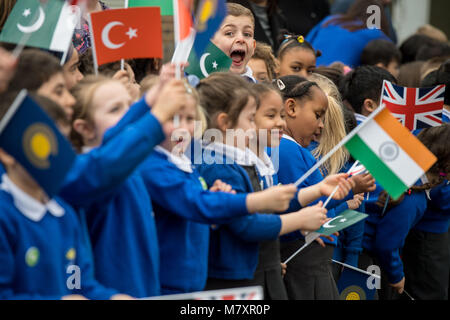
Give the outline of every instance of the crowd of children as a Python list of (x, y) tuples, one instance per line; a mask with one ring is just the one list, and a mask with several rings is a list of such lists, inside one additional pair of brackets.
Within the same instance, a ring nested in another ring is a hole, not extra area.
[[(175, 79), (177, 65), (168, 63), (163, 66), (156, 60), (106, 64), (94, 76), (87, 21), (76, 34), (64, 62), (44, 50), (26, 48), (16, 60), (6, 44), (0, 50), (0, 120), (4, 117), (20, 90), (27, 89), (33, 99), (45, 110), (78, 153), (56, 196), (50, 199), (20, 163), (0, 147), (0, 299), (128, 299), (257, 285), (262, 286), (265, 299), (280, 300), (340, 300), (337, 283), (342, 270), (332, 259), (366, 270), (371, 264), (381, 267), (382, 285), (377, 294), (378, 299), (399, 299), (405, 290), (416, 299), (448, 299), (450, 264), (449, 228), (450, 224), (450, 124), (450, 90), (446, 90), (442, 125), (421, 130), (416, 137), (436, 156), (437, 161), (428, 172), (397, 200), (393, 201), (369, 173), (349, 177), (347, 171), (355, 161), (343, 147), (297, 187), (294, 183), (307, 172), (353, 129), (379, 107), (383, 80), (400, 83), (406, 56), (380, 30), (374, 31), (373, 42), (359, 41), (359, 50), (347, 52), (351, 62), (335, 60), (331, 43), (319, 39), (321, 33), (340, 28), (339, 35), (350, 32), (334, 24), (350, 17), (328, 20), (308, 37), (284, 32), (277, 46), (256, 42), (254, 38), (255, 20), (251, 11), (239, 4), (228, 3), (226, 17), (211, 41), (233, 60), (229, 72), (216, 72), (192, 86), (184, 79)], [(306, 243), (305, 236), (348, 209), (364, 212), (368, 217), (336, 234), (319, 237), (286, 264), (282, 263)], [(429, 61), (417, 86), (450, 85), (450, 59), (444, 54)], [(79, 266), (82, 285), (74, 288), (67, 285), (68, 265)], [(96, 10), (107, 10), (103, 3), (97, 2)], [(417, 53), (425, 57), (428, 53), (416, 47)], [(358, 19), (357, 7), (351, 19)], [(154, 73), (141, 71), (144, 65)]]

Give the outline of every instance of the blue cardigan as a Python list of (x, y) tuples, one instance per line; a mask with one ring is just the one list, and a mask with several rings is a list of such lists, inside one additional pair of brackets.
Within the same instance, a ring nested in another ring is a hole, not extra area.
[(383, 216), (381, 214), (383, 209), (375, 204), (375, 200), (366, 202), (366, 210), (369, 215), (365, 220), (365, 229), (363, 241), (363, 248), (367, 250), (376, 256), (380, 262), (381, 268), (386, 271), (389, 283), (397, 283), (404, 277), (403, 268), (403, 264), (400, 255), (406, 238), (410, 229), (414, 227), (422, 217), (425, 212), (427, 204), (425, 192), (413, 192), (410, 194), (405, 194), (404, 200), (399, 204), (386, 211)]
[[(281, 220), (279, 216), (274, 214), (264, 214), (257, 213), (234, 219), (231, 223), (221, 224), (212, 229), (210, 233), (209, 265), (208, 276), (212, 278), (227, 279), (253, 279), (258, 261), (259, 245), (259, 241), (272, 240), (277, 238), (281, 229)], [(223, 164), (204, 164), (199, 167), (199, 171), (209, 186), (217, 179), (221, 179), (224, 182), (230, 184), (237, 193), (251, 193), (253, 190), (248, 174), (241, 166), (235, 163), (227, 164), (227, 158), (223, 157)]]
[(450, 225), (450, 186), (449, 181), (445, 180), (442, 184), (430, 190), (430, 196), (431, 200), (427, 198), (427, 208), (424, 215), (417, 224), (414, 228), (418, 230), (433, 233), (444, 233), (448, 232)]
[(143, 99), (134, 105), (119, 123), (105, 134), (102, 145), (85, 154), (78, 155), (72, 168), (67, 176), (60, 195), (71, 204), (85, 211), (94, 257), (96, 278), (103, 284), (136, 297), (156, 296), (160, 294), (159, 269), (159, 248), (151, 201), (141, 176), (134, 170), (150, 154), (154, 147), (164, 140), (164, 134), (158, 120), (149, 112), (149, 108)]
[(230, 222), (231, 218), (247, 215), (246, 200), (246, 194), (234, 194), (207, 191), (207, 187), (196, 170), (191, 173), (182, 170), (169, 160), (167, 155), (156, 149), (139, 168), (152, 199), (160, 247), (160, 257), (161, 269), (160, 274), (162, 293), (169, 294), (204, 290), (208, 273), (209, 224)]
[(306, 37), (306, 41), (310, 42), (314, 49), (322, 51), (322, 55), (316, 59), (316, 63), (318, 66), (323, 65), (327, 66), (334, 62), (339, 61), (353, 68), (354, 68), (360, 65), (360, 57), (364, 48), (370, 41), (378, 39), (383, 39), (391, 41), (380, 29), (370, 29), (366, 28), (351, 32), (339, 25), (331, 24), (325, 27), (324, 24), (337, 16), (328, 16), (311, 30)]
[[(93, 262), (84, 245), (82, 231), (78, 218), (71, 207), (57, 197), (53, 199), (64, 211), (63, 216), (56, 216), (47, 211), (43, 217), (38, 221), (33, 220), (21, 212), (16, 206), (13, 198), (9, 192), (0, 189), (0, 299), (18, 299), (22, 300), (35, 299), (59, 299), (63, 296), (73, 294), (80, 294), (90, 299), (108, 299), (118, 291), (108, 289), (99, 284), (94, 278)], [(80, 289), (69, 289), (66, 283), (75, 284), (68, 278), (77, 274), (68, 267), (72, 265), (79, 266), (80, 284)]]
[[(279, 152), (279, 157), (280, 165), (278, 173), (278, 179), (280, 183), (287, 184), (293, 183), (316, 164), (316, 160), (309, 151), (308, 149), (289, 139), (283, 137), (278, 148), (274, 149), (270, 152)], [(327, 206), (328, 211), (326, 215), (330, 218), (334, 218), (338, 214), (349, 208), (346, 201), (354, 196), (351, 191), (348, 196), (343, 200), (331, 200)], [(324, 179), (321, 172), (317, 169), (303, 182), (299, 186), (299, 188), (311, 186), (318, 183)], [(295, 231), (280, 237), (281, 241), (291, 241), (304, 238), (300, 231)], [(291, 203), (288, 212), (296, 211), (302, 208), (295, 197)], [(335, 240), (331, 242), (326, 239), (322, 239), (326, 242), (333, 245), (336, 245), (336, 237), (332, 236)], [(313, 202), (313, 204), (321, 200), (325, 201), (327, 197), (321, 197), (321, 198)]]

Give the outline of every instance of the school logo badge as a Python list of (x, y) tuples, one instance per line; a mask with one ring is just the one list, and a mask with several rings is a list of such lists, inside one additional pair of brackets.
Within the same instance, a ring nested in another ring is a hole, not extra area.
[(36, 167), (40, 169), (48, 169), (50, 166), (49, 155), (57, 155), (58, 151), (58, 147), (57, 140), (53, 131), (53, 130), (43, 123), (34, 123), (25, 131), (23, 137), (22, 142), (23, 148), (25, 155), (30, 162)]
[(30, 267), (32, 267), (36, 266), (39, 260), (40, 254), (39, 249), (35, 247), (31, 247), (26, 251), (25, 256), (25, 260), (26, 264)]
[(346, 288), (341, 292), (340, 296), (341, 300), (366, 300), (366, 294), (364, 290), (360, 287), (356, 285), (353, 285)]
[(76, 250), (74, 248), (70, 248), (67, 252), (66, 255), (66, 259), (71, 261), (75, 260), (76, 256)]
[(199, 180), (202, 186), (203, 190), (208, 190), (208, 187), (206, 182), (203, 177), (199, 177)]

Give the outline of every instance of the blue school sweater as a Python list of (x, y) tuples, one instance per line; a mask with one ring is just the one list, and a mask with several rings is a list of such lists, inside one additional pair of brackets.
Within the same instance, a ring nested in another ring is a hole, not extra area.
[(404, 277), (403, 268), (403, 264), (400, 255), (406, 238), (411, 228), (415, 226), (425, 213), (427, 204), (425, 192), (411, 192), (411, 194), (406, 193), (404, 199), (399, 205), (395, 206), (388, 210), (382, 215), (383, 208), (376, 205), (374, 201), (366, 201), (366, 211), (370, 214), (365, 220), (365, 228), (363, 242), (363, 248), (367, 250), (377, 257), (381, 265), (380, 267), (387, 273), (389, 283), (397, 283)]
[[(93, 274), (93, 263), (82, 242), (83, 238), (82, 230), (76, 215), (71, 207), (58, 198), (54, 198), (46, 206), (40, 203), (22, 191), (4, 174), (0, 186), (0, 299), (61, 299), (64, 295), (79, 294), (91, 299), (108, 299), (119, 292), (104, 287), (95, 280)], [(80, 288), (73, 287), (77, 284), (75, 278), (78, 273)], [(67, 284), (74, 285), (70, 289)]]
[[(316, 160), (307, 148), (301, 146), (290, 138), (284, 136), (281, 140), (279, 148), (274, 149), (270, 152), (279, 152), (280, 167), (278, 173), (278, 180), (283, 184), (295, 183), (300, 177), (316, 164)], [(334, 218), (338, 214), (349, 208), (345, 201), (354, 196), (351, 191), (345, 199), (338, 201), (331, 199), (327, 206), (328, 211), (326, 215), (330, 218)], [(304, 181), (298, 186), (299, 189), (317, 184), (323, 180), (321, 172), (317, 169)], [(280, 241), (292, 241), (305, 238), (300, 231), (295, 231), (280, 237)], [(292, 200), (288, 212), (296, 211), (302, 208), (301, 207), (296, 198)], [(323, 238), (324, 242), (334, 245), (336, 245), (336, 237), (332, 236), (335, 240), (331, 242), (327, 239)], [(322, 197), (311, 204), (314, 204), (321, 200), (324, 202), (327, 197)]]
[(449, 181), (445, 180), (441, 185), (435, 187), (430, 190), (430, 197), (427, 201), (427, 208), (423, 216), (414, 228), (421, 231), (433, 233), (444, 233), (448, 232), (450, 225), (450, 185)]
[[(72, 168), (66, 178), (60, 195), (70, 203), (86, 212), (86, 218), (94, 256), (96, 278), (103, 284), (136, 297), (160, 295), (159, 268), (159, 248), (151, 201), (141, 176), (134, 170), (151, 152), (155, 146), (165, 139), (160, 123), (149, 111), (143, 99), (133, 106), (116, 128), (111, 128), (105, 135), (102, 145), (85, 154), (78, 155)], [(146, 111), (140, 115), (137, 111)]]
[[(262, 214), (257, 213), (234, 219), (230, 223), (218, 225), (210, 231), (210, 244), (209, 255), (208, 276), (212, 278), (225, 279), (253, 279), (254, 273), (257, 267), (260, 241), (273, 240), (277, 238), (281, 228), (281, 220), (279, 216), (274, 214)], [(238, 193), (251, 193), (253, 190), (250, 179), (244, 168), (225, 155), (217, 154), (213, 150), (210, 154), (206, 153), (206, 163), (199, 166), (199, 172), (208, 185), (212, 185), (215, 180), (219, 179), (228, 184)], [(220, 161), (210, 161), (213, 159), (223, 159)]]
[[(331, 24), (327, 26), (323, 25), (337, 16), (328, 16), (308, 32), (306, 40), (311, 43), (314, 49), (319, 50), (322, 52), (321, 56), (317, 58), (317, 66), (323, 65), (327, 66), (334, 62), (339, 61), (353, 68), (354, 68), (360, 65), (360, 56), (365, 46), (371, 41), (377, 39), (382, 39), (391, 41), (380, 29), (371, 29), (365, 28), (351, 32), (347, 30), (340, 25)], [(355, 22), (357, 21), (348, 24), (357, 24), (363, 22)]]
[(204, 290), (208, 273), (209, 224), (230, 222), (231, 218), (248, 214), (246, 206), (246, 194), (233, 194), (207, 191), (208, 187), (197, 171), (192, 169), (191, 161), (186, 157), (184, 162), (178, 157), (174, 157), (167, 151), (158, 146), (139, 168), (152, 199), (160, 247), (160, 260), (161, 266), (160, 277), (162, 294), (171, 294)]

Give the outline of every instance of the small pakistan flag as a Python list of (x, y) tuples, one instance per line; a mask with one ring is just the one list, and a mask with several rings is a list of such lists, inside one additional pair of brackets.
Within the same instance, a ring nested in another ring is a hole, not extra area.
[(189, 74), (195, 75), (201, 79), (208, 77), (211, 73), (215, 72), (224, 71), (228, 71), (232, 63), (231, 58), (227, 56), (227, 55), (211, 42), (210, 42), (207, 48), (200, 58), (198, 60), (195, 50), (191, 50), (188, 60), (189, 66), (184, 70)]
[(50, 50), (63, 52), (67, 51), (69, 46), (76, 23), (76, 12), (66, 1), (60, 0), (50, 0), (42, 2), (38, 0), (18, 0), (15, 5), (8, 18), (0, 35), (0, 42), (18, 43), (24, 41), (27, 46), (37, 47)]
[(366, 218), (369, 215), (353, 210), (347, 210), (342, 213), (324, 224), (319, 229), (314, 232), (309, 233), (305, 238), (306, 242), (310, 242), (314, 240), (317, 235), (324, 235), (328, 236), (332, 234), (348, 227)]

